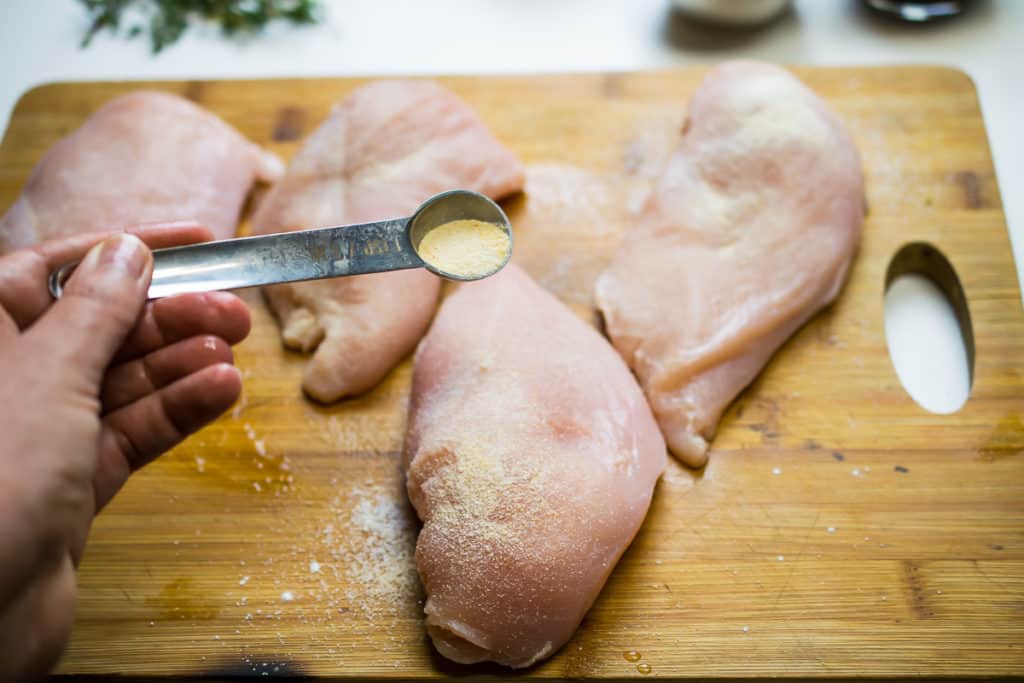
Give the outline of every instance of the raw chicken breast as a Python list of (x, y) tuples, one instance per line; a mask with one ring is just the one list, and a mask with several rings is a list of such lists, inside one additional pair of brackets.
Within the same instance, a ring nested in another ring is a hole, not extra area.
[(594, 330), (512, 264), (495, 277), (462, 286), (446, 300), (416, 354), (409, 427), (404, 454), (408, 494), (423, 523), (416, 550), (416, 562), (428, 597), (425, 607), (427, 630), (440, 654), (463, 664), (488, 660), (523, 668), (550, 656), (570, 638), (644, 519), (656, 481), (666, 464), (665, 445), (639, 387), (614, 349)]
[(75, 233), (113, 229), (146, 222), (184, 220), (195, 220), (209, 227), (219, 240), (233, 236), (242, 206), (255, 180), (274, 181), (284, 172), (280, 160), (251, 143), (215, 115), (182, 98), (161, 92), (136, 92), (111, 100), (74, 132), (57, 143), (37, 165), (18, 199), (0, 219), (0, 254), (42, 241)]
[(596, 297), (611, 339), (640, 380), (672, 453), (689, 466), (701, 466), (722, 412), (793, 332), (838, 295), (859, 240), (864, 209), (864, 193), (859, 156), (846, 129), (825, 103), (787, 71), (771, 65), (731, 61), (712, 70), (694, 95), (681, 141), (635, 225), (625, 237), (612, 262), (596, 283)]
[[(292, 162), (284, 179), (270, 192), (253, 219), (254, 233), (270, 233), (371, 221), (410, 215), (426, 199), (441, 191), (458, 188), (478, 191), (497, 199), (521, 190), (525, 172), (517, 159), (493, 137), (473, 111), (458, 97), (434, 83), (425, 81), (379, 81), (353, 91), (307, 141)], [(283, 343), (289, 348), (315, 352), (304, 373), (303, 388), (312, 397), (325, 403), (368, 390), (410, 352), (426, 330), (440, 291), (440, 280), (422, 269), (267, 287), (263, 290), (282, 326)]]

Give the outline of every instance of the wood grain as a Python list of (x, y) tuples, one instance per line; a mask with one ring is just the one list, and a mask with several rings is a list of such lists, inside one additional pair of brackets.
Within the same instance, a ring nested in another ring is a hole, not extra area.
[[(973, 85), (962, 72), (921, 68), (796, 69), (847, 121), (864, 156), (870, 211), (860, 252), (842, 298), (798, 333), (725, 415), (706, 470), (693, 473), (673, 463), (658, 487), (650, 516), (572, 641), (529, 676), (642, 677), (624, 653), (635, 649), (653, 676), (735, 677), (946, 676), (1023, 674), (1024, 665), (1024, 317), (992, 163)], [(255, 311), (254, 333), (236, 352), (245, 376), (245, 396), (234, 411), (137, 475), (96, 522), (81, 573), (77, 622), (60, 672), (151, 676), (286, 673), (347, 677), (416, 677), (504, 673), (496, 668), (455, 666), (435, 655), (423, 633), (419, 589), (410, 572), (415, 527), (402, 495), (398, 463), (410, 377), (408, 361), (360, 399), (324, 408), (303, 399), (298, 384), (304, 357), (281, 350), (273, 320), (256, 293), (245, 294)], [(439, 79), (472, 103), (495, 132), (530, 164), (528, 192), (506, 204), (517, 233), (517, 260), (580, 313), (593, 319), (589, 285), (614, 248), (623, 227), (674, 140), (701, 68), (653, 73)], [(250, 137), (287, 157), (359, 79), (59, 84), (35, 88), (19, 102), (0, 150), (0, 207), (10, 204), (41, 154), (107, 99), (140, 86), (178, 92), (210, 108)], [(883, 291), (886, 266), (901, 244), (927, 240), (945, 253), (961, 277), (972, 317), (977, 354), (971, 398), (954, 416), (931, 415), (910, 400), (893, 371), (883, 336)]]

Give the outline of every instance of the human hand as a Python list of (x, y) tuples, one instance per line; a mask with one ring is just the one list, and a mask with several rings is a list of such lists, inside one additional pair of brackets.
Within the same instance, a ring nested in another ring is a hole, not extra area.
[[(150, 249), (210, 240), (211, 232), (193, 223), (145, 226), (125, 233), (84, 235), (48, 243), (0, 257), (0, 521), (0, 651), (5, 652), (5, 674), (19, 678), (44, 674), (59, 656), (70, 634), (76, 588), (76, 572), (93, 516), (121, 488), (130, 473), (154, 459), (230, 407), (241, 391), (241, 380), (229, 347), (249, 334), (250, 316), (245, 303), (228, 293), (187, 294), (146, 303), (146, 293), (153, 270)], [(62, 298), (54, 304), (47, 289), (47, 278), (52, 269), (85, 256), (66, 284)]]

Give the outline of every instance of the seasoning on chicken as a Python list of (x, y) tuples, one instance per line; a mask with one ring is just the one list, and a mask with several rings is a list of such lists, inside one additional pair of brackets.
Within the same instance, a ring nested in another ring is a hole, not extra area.
[(701, 466), (723, 410), (753, 380), (774, 353), (802, 324), (838, 296), (859, 241), (865, 204), (860, 158), (848, 132), (828, 106), (790, 73), (778, 67), (751, 62), (729, 62), (712, 70), (694, 95), (680, 143), (639, 218), (625, 236), (613, 260), (596, 284), (596, 298), (612, 342), (639, 378), (671, 451), (688, 466)]
[(666, 465), (665, 444), (635, 379), (607, 341), (513, 264), (491, 278), (462, 286), (446, 299), (416, 354), (409, 424), (404, 454), (409, 497), (423, 522), (415, 557), (427, 596), (425, 608), (427, 630), (440, 654), (463, 664), (490, 660), (512, 667), (527, 667), (551, 655), (571, 637), (647, 514), (655, 483)]

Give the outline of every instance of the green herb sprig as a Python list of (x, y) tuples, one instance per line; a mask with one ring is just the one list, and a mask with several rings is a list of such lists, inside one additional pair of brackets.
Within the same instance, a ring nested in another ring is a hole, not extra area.
[[(218, 23), (224, 36), (253, 35), (259, 33), (268, 24), (275, 20), (284, 20), (297, 25), (315, 24), (321, 20), (322, 9), (319, 0), (80, 0), (90, 15), (91, 24), (81, 43), (84, 49), (98, 33), (105, 30), (132, 38), (147, 32), (154, 55), (179, 40), (191, 22), (197, 19)], [(141, 19), (143, 23), (132, 21), (127, 27), (125, 18), (128, 13)]]

